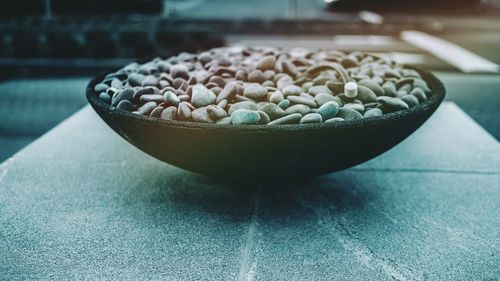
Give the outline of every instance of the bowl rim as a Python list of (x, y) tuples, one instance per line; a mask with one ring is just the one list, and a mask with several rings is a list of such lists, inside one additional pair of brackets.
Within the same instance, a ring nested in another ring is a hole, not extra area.
[(160, 126), (165, 127), (171, 127), (188, 129), (219, 130), (245, 132), (268, 131), (298, 131), (313, 130), (336, 129), (352, 128), (370, 126), (393, 121), (409, 118), (420, 114), (427, 111), (431, 108), (436, 108), (444, 99), (446, 90), (441, 80), (428, 71), (415, 66), (403, 64), (404, 68), (416, 70), (428, 84), (431, 90), (431, 96), (421, 103), (408, 109), (393, 112), (374, 117), (330, 123), (300, 124), (291, 124), (269, 125), (265, 124), (259, 125), (239, 125), (225, 124), (205, 123), (189, 121), (169, 120), (135, 114), (118, 108), (104, 102), (98, 97), (99, 93), (94, 90), (95, 85), (103, 81), (107, 74), (115, 72), (124, 66), (119, 67), (103, 72), (91, 79), (86, 88), (86, 97), (89, 103), (94, 107), (98, 107), (109, 113), (137, 121), (140, 123), (155, 123)]

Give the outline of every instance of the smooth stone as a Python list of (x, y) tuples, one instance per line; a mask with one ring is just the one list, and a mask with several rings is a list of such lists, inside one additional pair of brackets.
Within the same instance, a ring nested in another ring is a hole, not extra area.
[(198, 108), (192, 111), (192, 120), (196, 122), (207, 123), (213, 123), (213, 122), (208, 113), (206, 107), (200, 107), (202, 108)]
[(323, 119), (322, 120), (322, 115), (321, 115), (317, 113), (310, 113), (302, 117), (299, 123), (302, 124), (320, 123), (321, 123)]
[(371, 80), (367, 79), (364, 79), (360, 81), (359, 80), (358, 85), (364, 86), (368, 88), (374, 92), (377, 96), (381, 96), (385, 93), (382, 87), (377, 83)]
[(210, 104), (214, 104), (216, 101), (216, 96), (213, 92), (208, 89), (203, 85), (199, 84), (193, 86), (192, 91), (191, 100), (191, 104), (196, 107), (201, 107), (206, 106)]
[(227, 116), (227, 112), (223, 109), (215, 105), (210, 105), (206, 107), (207, 112), (210, 118), (215, 121)]
[(383, 96), (382, 97), (378, 97), (378, 101), (383, 105), (384, 109), (384, 111), (389, 111), (389, 112), (407, 109), (410, 107), (404, 101), (399, 98), (395, 98)]
[(327, 102), (331, 101), (335, 101), (335, 97), (329, 94), (322, 93), (317, 95), (314, 97), (315, 103), (316, 101), (317, 106), (321, 106)]
[(289, 107), (291, 103), (288, 99), (285, 99), (278, 103), (278, 106), (283, 109), (285, 109)]
[(405, 102), (410, 108), (415, 106), (419, 104), (419, 101), (417, 97), (413, 95), (406, 95), (401, 97), (401, 100)]
[(225, 99), (231, 99), (235, 97), (238, 94), (239, 90), (237, 83), (233, 82), (228, 82), (223, 89), (219, 94), (216, 99), (217, 104), (218, 103)]
[(178, 106), (177, 117), (181, 120), (187, 121), (187, 120), (191, 119), (192, 113), (190, 104), (187, 102), (181, 102)]
[(268, 123), (268, 125), (278, 125), (293, 124), (297, 124), (302, 119), (302, 115), (299, 113), (292, 113), (294, 114), (287, 115), (283, 117), (276, 119)]
[(325, 123), (334, 123), (346, 121), (343, 118), (339, 117), (334, 117), (329, 119), (325, 121), (323, 122)]
[(135, 73), (131, 73), (128, 77), (127, 82), (133, 87), (137, 86), (141, 86), (142, 84), (142, 83), (146, 77), (147, 76), (145, 76), (141, 74)]
[(284, 88), (285, 87), (289, 85), (293, 85), (293, 79), (289, 76), (283, 76), (277, 80), (276, 84), (278, 88), (278, 89), (283, 90)]
[(177, 117), (177, 108), (173, 106), (170, 106), (163, 110), (160, 115), (160, 118), (166, 120), (175, 120)]
[(288, 96), (287, 99), (291, 102), (295, 104), (301, 104), (306, 105), (310, 107), (316, 107), (317, 105), (314, 99), (310, 99), (303, 96)]
[(139, 103), (141, 95), (149, 95), (158, 94), (159, 92), (159, 90), (155, 87), (143, 87), (145, 88), (141, 88), (136, 91), (133, 96), (133, 102), (135, 103)]
[(312, 82), (307, 82), (303, 84), (302, 83), (302, 88), (303, 92), (306, 92), (307, 93), (312, 86), (314, 86)]
[(127, 88), (113, 95), (111, 106), (117, 106), (120, 101), (125, 100), (132, 101), (134, 93), (135, 93), (134, 89), (130, 88)]
[(413, 88), (409, 94), (414, 96), (419, 100), (417, 101), (422, 102), (427, 99), (427, 97), (424, 91), (420, 88)]
[(110, 104), (111, 100), (111, 97), (105, 92), (101, 92), (103, 93), (100, 93), (99, 97), (100, 99), (108, 104)]
[(119, 79), (113, 79), (111, 82), (111, 87), (118, 89), (121, 89), (123, 86), (122, 80), (121, 82)]
[(345, 84), (342, 82), (337, 82), (331, 81), (324, 84), (335, 94), (339, 94), (343, 92), (344, 92)]
[(280, 92), (282, 91), (276, 90), (278, 91), (275, 91), (270, 95), (269, 100), (272, 103), (279, 104), (283, 99), (284, 101), (284, 95)]
[(266, 77), (262, 71), (257, 69), (258, 70), (254, 70), (249, 73), (247, 79), (248, 81), (254, 83), (258, 83), (260, 84), (266, 81)]
[(143, 106), (138, 109), (139, 114), (149, 116), (152, 111), (157, 107), (157, 103), (153, 101), (152, 101), (145, 103)]
[(282, 117), (287, 114), (286, 113), (282, 108), (277, 105), (272, 103), (268, 103), (267, 105), (263, 106), (260, 110), (264, 112), (268, 115), (271, 120), (274, 120)]
[(272, 70), (274, 69), (276, 60), (274, 56), (264, 56), (266, 57), (262, 57), (257, 63), (256, 68), (261, 70), (263, 71), (268, 70)]
[(327, 86), (321, 85), (317, 85), (319, 86), (313, 86), (308, 89), (308, 93), (312, 95), (313, 96), (315, 96), (319, 94), (324, 93), (328, 94), (333, 95), (333, 93)]
[(354, 67), (358, 66), (358, 62), (352, 58), (348, 57), (346, 57), (342, 59), (341, 62), (340, 62), (343, 67), (348, 68)]
[(163, 95), (165, 101), (172, 104), (176, 106), (181, 102), (180, 98), (173, 92), (171, 91), (167, 91), (166, 93), (165, 91), (164, 97)]
[(150, 117), (154, 117), (158, 118), (160, 117), (162, 112), (165, 108), (162, 106), (157, 106), (155, 109), (154, 108), (150, 114)]
[(248, 125), (257, 124), (260, 120), (260, 116), (258, 112), (250, 110), (244, 109), (238, 109), (231, 114), (231, 123), (234, 125)]
[(389, 82), (387, 82), (382, 85), (382, 89), (384, 90), (384, 94), (385, 96), (396, 97), (396, 88), (394, 84)]
[(258, 110), (258, 108), (256, 104), (254, 102), (250, 101), (241, 101), (243, 102), (238, 102), (231, 105), (228, 110), (228, 115), (232, 115), (233, 112), (240, 109), (254, 110)]
[(365, 110), (365, 108), (362, 104), (356, 103), (348, 103), (343, 106), (344, 108), (348, 108), (353, 109), (363, 114)]
[(95, 85), (94, 90), (97, 92), (102, 92), (106, 91), (109, 87), (107, 84), (103, 83), (99, 83)]
[(217, 121), (216, 120), (216, 124), (223, 125), (230, 125), (231, 123), (231, 117), (227, 116), (229, 117), (226, 117), (222, 118)]
[(374, 117), (378, 116), (382, 116), (383, 114), (382, 110), (378, 108), (373, 108), (368, 110), (364, 113), (363, 117), (366, 118)]
[(260, 110), (256, 112), (260, 115), (259, 125), (260, 124), (266, 124), (270, 122), (271, 121), (269, 116), (264, 112)]
[(368, 103), (377, 101), (377, 96), (371, 89), (361, 85), (359, 85), (358, 88), (358, 95), (355, 97), (364, 103)]
[(426, 94), (430, 94), (431, 92), (431, 91), (426, 82), (423, 80), (419, 78), (414, 78), (413, 85), (413, 89), (415, 88), (419, 88), (423, 90)]
[(158, 103), (158, 104), (163, 102), (164, 101), (164, 97), (162, 95), (158, 95), (152, 94), (150, 95), (141, 95), (139, 99), (139, 102), (141, 105), (146, 103), (154, 101), (154, 102)]
[(188, 80), (189, 78), (189, 70), (187, 66), (183, 64), (177, 64), (170, 66), (170, 76), (175, 79), (176, 78), (183, 78), (184, 80)]
[(296, 85), (286, 85), (282, 90), (282, 92), (285, 98), (286, 97), (291, 95), (293, 96), (297, 96), (301, 94), (302, 92), (302, 88)]
[(285, 109), (285, 113), (288, 114), (300, 113), (301, 115), (305, 115), (309, 113), (311, 110), (309, 106), (302, 104), (294, 104), (296, 105), (292, 105)]
[(339, 117), (347, 121), (352, 120), (356, 120), (363, 119), (363, 116), (357, 111), (352, 109), (346, 108), (340, 108), (337, 113), (336, 117)]
[(145, 76), (147, 77), (143, 80), (142, 85), (144, 87), (152, 86), (155, 87), (158, 85), (158, 79), (152, 75), (148, 75), (150, 76)]
[(121, 100), (116, 107), (119, 109), (124, 110), (129, 112), (132, 111), (133, 107), (133, 104), (128, 100)]
[(323, 105), (318, 108), (316, 112), (321, 115), (323, 120), (327, 120), (331, 118), (335, 117), (335, 116), (339, 110), (340, 107), (338, 103), (334, 101), (330, 101), (323, 104)]
[(267, 91), (263, 86), (256, 84), (251, 84), (253, 85), (246, 86), (243, 92), (243, 96), (257, 101), (265, 99), (267, 96)]

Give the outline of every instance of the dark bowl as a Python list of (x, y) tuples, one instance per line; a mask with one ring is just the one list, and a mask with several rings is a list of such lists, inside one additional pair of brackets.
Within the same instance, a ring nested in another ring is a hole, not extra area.
[(281, 125), (221, 125), (179, 121), (168, 121), (156, 118), (141, 116), (112, 107), (99, 99), (93, 87), (103, 79), (106, 73), (92, 79), (87, 87), (86, 96), (90, 104), (102, 119), (116, 132), (139, 149), (160, 160), (190, 171), (223, 179), (251, 179), (255, 180), (276, 179), (296, 179), (320, 175), (348, 168), (374, 158), (402, 141), (426, 121), (444, 99), (445, 89), (441, 81), (427, 71), (412, 67), (418, 71), (432, 91), (431, 96), (424, 102), (407, 110), (395, 112), (367, 119), (325, 124)]

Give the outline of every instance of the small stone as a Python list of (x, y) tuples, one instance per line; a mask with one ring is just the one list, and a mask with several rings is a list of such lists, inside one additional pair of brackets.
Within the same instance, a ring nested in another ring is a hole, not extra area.
[(122, 100), (118, 103), (117, 108), (123, 110), (130, 112), (133, 108), (133, 104), (128, 100)]
[(278, 106), (283, 109), (285, 109), (289, 107), (291, 103), (288, 99), (285, 99), (278, 103)]
[(143, 106), (138, 109), (139, 114), (149, 116), (152, 111), (156, 108), (157, 104), (156, 102), (152, 101), (145, 103)]
[(314, 99), (310, 99), (303, 96), (289, 96), (286, 98), (292, 102), (292, 103), (297, 104), (301, 104), (306, 105), (310, 107), (316, 107), (317, 105)]
[(191, 114), (192, 116), (190, 104), (186, 102), (181, 102), (178, 106), (177, 117), (180, 119), (178, 120), (183, 120), (187, 121), (187, 120), (191, 119)]
[(431, 92), (431, 91), (426, 82), (423, 80), (419, 78), (414, 78), (413, 85), (413, 89), (415, 88), (419, 88), (423, 90), (426, 94), (430, 94)]
[(225, 117), (223, 118), (222, 118), (217, 121), (216, 120), (216, 124), (223, 125), (230, 125), (231, 123), (231, 117)]
[(302, 124), (320, 123), (321, 123), (323, 119), (322, 120), (322, 115), (321, 115), (317, 113), (310, 113), (302, 117), (299, 123)]
[(175, 79), (176, 78), (183, 78), (184, 80), (188, 80), (189, 78), (189, 71), (187, 66), (183, 64), (175, 64), (170, 67), (170, 76)]
[(336, 123), (346, 121), (342, 118), (338, 117), (333, 117), (335, 118), (331, 118), (325, 121), (324, 123)]
[(383, 105), (384, 111), (392, 112), (395, 111), (407, 109), (410, 107), (404, 101), (399, 98), (395, 98), (384, 96), (380, 97), (378, 97), (378, 101)]
[(141, 86), (142, 84), (142, 83), (146, 77), (146, 76), (137, 73), (133, 73), (128, 76), (128, 83), (133, 87), (137, 86)]
[(144, 87), (146, 88), (141, 88), (136, 91), (133, 96), (133, 102), (135, 103), (139, 103), (141, 95), (150, 95), (159, 94), (159, 90), (157, 88), (153, 87)]
[(212, 120), (217, 121), (217, 120), (227, 116), (227, 114), (225, 110), (215, 105), (208, 105), (206, 108), (206, 110), (209, 116)]
[(166, 120), (175, 120), (177, 117), (177, 108), (173, 106), (170, 106), (163, 110), (160, 115), (160, 118)]
[(244, 109), (238, 109), (231, 114), (231, 123), (234, 125), (248, 125), (257, 124), (261, 118), (259, 114), (255, 111)]
[(210, 104), (214, 104), (216, 101), (216, 96), (213, 92), (208, 89), (203, 85), (199, 84), (198, 84), (194, 86), (193, 85), (191, 100), (191, 104), (196, 107), (201, 107), (206, 106)]
[(285, 112), (281, 107), (280, 107), (277, 105), (272, 103), (268, 103), (268, 104), (262, 107), (261, 110), (267, 114), (271, 120), (274, 120), (282, 117), (287, 114)]
[(419, 100), (417, 101), (422, 102), (427, 99), (427, 97), (424, 91), (420, 88), (415, 88), (411, 90), (410, 95), (416, 96), (415, 97)]
[(279, 89), (283, 91), (284, 87), (288, 86), (289, 85), (293, 85), (293, 79), (289, 76), (287, 75), (282, 77), (277, 80), (276, 84), (278, 88)]
[(344, 108), (348, 108), (353, 109), (361, 113), (364, 113), (365, 108), (362, 104), (354, 103), (348, 103), (343, 106)]
[(256, 68), (261, 70), (263, 71), (268, 70), (272, 70), (274, 69), (276, 60), (274, 56), (265, 56), (259, 60), (256, 66)]
[(149, 75), (143, 80), (142, 85), (144, 87), (150, 86), (157, 87), (158, 85), (158, 80), (155, 76), (151, 75)]
[(311, 109), (310, 108), (309, 106), (302, 104), (297, 104), (293, 105), (289, 106), (291, 107), (286, 108), (285, 113), (288, 114), (300, 113), (301, 115), (305, 115), (309, 113)]
[(352, 58), (348, 57), (346, 57), (341, 60), (341, 65), (346, 68), (349, 68), (358, 66), (358, 62)]
[(282, 92), (285, 98), (286, 97), (291, 95), (295, 96), (299, 96), (302, 92), (302, 88), (296, 85), (291, 84), (286, 86), (282, 89)]
[(161, 103), (164, 101), (164, 97), (161, 95), (157, 95), (153, 94), (151, 95), (141, 95), (139, 99), (139, 102), (141, 105), (146, 103), (154, 101), (156, 103)]
[(335, 100), (333, 95), (322, 93), (317, 95), (314, 97), (315, 103), (316, 101), (317, 106), (321, 106), (327, 102)]
[(339, 117), (347, 121), (352, 120), (358, 120), (363, 119), (363, 116), (357, 111), (352, 109), (346, 108), (340, 108), (336, 116), (337, 117)]
[(226, 99), (232, 99), (237, 95), (239, 91), (238, 88), (237, 83), (233, 82), (228, 82), (223, 89), (219, 94), (216, 99), (217, 104), (218, 103), (223, 100)]
[(100, 92), (99, 98), (103, 101), (108, 104), (110, 104), (111, 100), (111, 98), (106, 92), (102, 92), (101, 94)]
[(378, 116), (382, 116), (383, 113), (381, 109), (377, 108), (373, 108), (368, 110), (364, 113), (363, 117), (366, 118), (374, 117)]
[(394, 84), (390, 82), (387, 82), (382, 85), (382, 89), (384, 90), (384, 94), (385, 96), (396, 97), (396, 88)]
[(265, 99), (267, 96), (267, 90), (263, 87), (260, 85), (256, 84), (253, 84), (246, 87), (245, 88), (243, 94), (246, 97), (257, 101)]
[(157, 106), (155, 109), (154, 108), (150, 114), (150, 118), (151, 117), (159, 118), (160, 117), (162, 112), (165, 108), (162, 106)]
[(181, 102), (180, 98), (173, 92), (171, 91), (167, 91), (166, 93), (165, 91), (164, 97), (163, 95), (165, 101), (170, 103), (176, 106)]
[(200, 107), (202, 108), (198, 108), (192, 111), (192, 117), (193, 121), (197, 122), (206, 123), (213, 123), (213, 122), (208, 113), (206, 107)]
[(268, 123), (268, 125), (278, 125), (293, 124), (297, 124), (302, 119), (302, 115), (299, 113), (292, 113), (294, 114), (287, 115), (280, 118), (274, 120)]
[(260, 110), (258, 111), (256, 111), (260, 116), (259, 124), (266, 124), (270, 122), (270, 117), (264, 112)]
[(330, 101), (323, 104), (323, 105), (318, 108), (316, 112), (321, 115), (323, 120), (327, 120), (331, 118), (335, 117), (335, 116), (339, 110), (340, 107), (339, 104), (334, 101)]
[(135, 91), (131, 88), (127, 88), (119, 92), (112, 97), (112, 101), (111, 105), (113, 106), (117, 106), (120, 101), (125, 100), (132, 101)]
[(94, 90), (97, 92), (102, 92), (106, 91), (109, 87), (107, 84), (101, 83), (99, 83), (95, 85)]
[(257, 69), (249, 73), (248, 76), (247, 80), (250, 82), (255, 83), (259, 83), (259, 84), (264, 82), (265, 80), (266, 82), (266, 78), (262, 71)]
[(228, 104), (228, 100), (226, 99), (225, 99), (221, 100), (221, 101), (217, 103), (217, 106), (223, 109), (227, 109), (226, 108)]
[(228, 114), (228, 115), (232, 115), (233, 112), (240, 109), (254, 110), (258, 110), (258, 109), (257, 105), (253, 102), (249, 101), (241, 101), (243, 102), (239, 102), (235, 103), (229, 107)]
[(377, 101), (377, 96), (371, 89), (364, 86), (359, 85), (358, 88), (358, 95), (355, 97), (364, 103), (368, 103)]
[(308, 93), (313, 96), (315, 96), (319, 94), (324, 93), (328, 94), (333, 95), (333, 93), (327, 86), (321, 85), (317, 85), (319, 86), (313, 86), (309, 88)]
[(268, 100), (272, 103), (279, 104), (283, 99), (284, 101), (284, 95), (280, 92), (282, 91), (276, 90), (278, 91), (273, 92)]
[(121, 82), (119, 79), (113, 79), (111, 82), (111, 87), (118, 89), (121, 89), (123, 86), (122, 80)]
[(335, 94), (339, 94), (344, 92), (345, 90), (345, 85), (343, 82), (331, 81), (324, 84)]
[(377, 83), (369, 79), (364, 79), (360, 81), (359, 80), (358, 85), (360, 85), (366, 87), (373, 91), (377, 96), (381, 96), (384, 95), (384, 91), (382, 87)]
[(415, 106), (419, 104), (419, 101), (417, 97), (413, 95), (409, 94), (411, 95), (405, 95), (401, 97), (401, 101), (402, 99), (410, 108)]

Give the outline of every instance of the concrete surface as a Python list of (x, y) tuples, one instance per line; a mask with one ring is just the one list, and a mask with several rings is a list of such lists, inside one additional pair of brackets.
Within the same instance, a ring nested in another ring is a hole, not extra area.
[(223, 184), (179, 169), (151, 158), (127, 143), (108, 128), (88, 106), (83, 109), (5, 162), (0, 167), (0, 279), (15, 280), (88, 279), (237, 280), (498, 280), (500, 269), (498, 265), (500, 218), (500, 144), (453, 104), (445, 103), (427, 123), (408, 139), (382, 156), (348, 170), (284, 186), (238, 186)]

